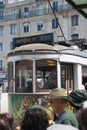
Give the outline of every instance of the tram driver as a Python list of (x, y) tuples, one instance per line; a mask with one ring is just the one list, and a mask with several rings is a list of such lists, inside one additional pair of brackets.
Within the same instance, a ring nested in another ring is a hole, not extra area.
[(52, 72), (50, 72), (48, 76), (47, 78), (46, 76), (46, 81), (44, 85), (44, 89), (51, 89), (56, 88), (56, 74)]

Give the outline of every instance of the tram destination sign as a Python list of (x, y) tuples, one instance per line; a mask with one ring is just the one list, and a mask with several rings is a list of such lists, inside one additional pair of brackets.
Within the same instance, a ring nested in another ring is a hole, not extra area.
[(42, 43), (51, 44), (52, 46), (53, 42), (53, 33), (48, 33), (46, 34), (38, 35), (27, 37), (22, 37), (14, 38), (13, 41), (13, 48), (18, 47), (22, 45), (24, 45), (32, 43)]

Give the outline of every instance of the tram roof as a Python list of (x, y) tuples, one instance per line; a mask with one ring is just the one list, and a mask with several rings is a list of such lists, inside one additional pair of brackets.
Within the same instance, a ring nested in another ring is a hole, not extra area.
[(37, 44), (33, 44), (23, 45), (19, 47), (16, 47), (13, 51), (26, 50), (30, 50), (34, 52), (34, 51), (39, 50), (43, 50), (41, 49), (46, 50), (53, 50), (53, 46), (51, 45), (39, 43), (35, 43)]
[(19, 47), (17, 47), (13, 50), (8, 53), (8, 55), (15, 54), (19, 52), (23, 52), (21, 53), (25, 52), (23, 53), (27, 52), (25, 53), (29, 52), (27, 53), (31, 52), (29, 53), (36, 52), (41, 52), (39, 53), (44, 52), (52, 52), (50, 53), (54, 52), (58, 52), (57, 53), (61, 50), (64, 50), (69, 48), (67, 47), (62, 45), (58, 45), (58, 44), (52, 46), (52, 45), (45, 44), (41, 43), (34, 43), (36, 44), (31, 44), (23, 45)]
[(18, 55), (20, 54), (20, 56), (22, 52), (22, 54), (37, 53), (58, 53), (65, 54), (74, 55), (82, 57), (87, 58), (87, 51), (80, 51), (80, 49), (79, 49), (75, 46), (68, 47), (61, 45), (56, 44), (52, 46), (52, 45), (45, 44), (41, 43), (37, 43), (33, 44), (23, 45), (19, 47), (17, 47), (13, 50), (9, 52), (7, 56), (9, 56), (7, 57), (11, 56), (19, 54)]

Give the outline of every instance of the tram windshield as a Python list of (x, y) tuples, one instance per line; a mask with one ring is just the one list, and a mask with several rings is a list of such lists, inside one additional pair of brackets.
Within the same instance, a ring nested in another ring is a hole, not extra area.
[[(56, 66), (57, 62), (56, 60), (48, 59), (42, 59), (40, 60), (34, 60), (36, 61), (30, 60), (24, 60), (16, 61), (15, 64), (15, 77), (13, 75), (13, 67), (13, 63), (9, 63), (9, 67), (12, 68), (9, 72), (10, 72), (9, 79), (9, 85), (10, 91), (14, 91), (18, 93), (27, 93), (31, 92), (32, 93), (34, 91), (45, 91), (43, 90), (47, 91), (48, 89), (52, 89), (56, 87), (57, 87), (57, 68)], [(14, 77), (15, 81), (15, 85), (14, 82), (13, 77)], [(11, 65), (12, 67), (10, 67)]]
[(57, 85), (57, 80), (56, 65), (56, 61), (52, 60), (48, 60), (44, 59), (46, 60), (38, 60), (36, 63), (36, 71), (37, 75), (36, 79), (37, 85), (37, 90), (44, 89), (52, 89), (56, 87)]
[[(9, 92), (26, 93), (41, 92), (45, 92), (49, 90), (50, 89), (56, 88), (59, 84), (58, 83), (58, 77), (59, 79), (57, 72), (58, 74), (57, 65), (57, 60), (51, 59), (43, 59), (37, 60), (33, 59), (35, 60), (20, 60), (15, 62), (9, 62), (8, 66), (9, 72), (8, 78), (9, 84)], [(62, 88), (66, 88), (67, 85), (67, 90), (71, 90), (73, 87), (73, 80), (72, 82), (73, 76), (73, 65), (71, 64), (63, 64), (62, 62), (61, 67), (61, 84)], [(15, 73), (13, 72), (15, 69)]]

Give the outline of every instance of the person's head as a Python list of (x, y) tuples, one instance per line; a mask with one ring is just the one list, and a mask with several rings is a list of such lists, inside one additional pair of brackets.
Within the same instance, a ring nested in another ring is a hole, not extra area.
[(78, 110), (82, 108), (83, 106), (83, 102), (86, 100), (87, 96), (86, 92), (83, 90), (74, 90), (67, 96), (69, 97), (67, 97), (70, 103), (75, 109), (76, 110)]
[(11, 130), (11, 129), (7, 120), (5, 119), (7, 118), (2, 117), (0, 113), (0, 130)]
[(86, 82), (84, 86), (86, 91), (87, 91), (87, 84)]
[(67, 94), (65, 90), (66, 89), (60, 88), (57, 88), (50, 90), (49, 97), (49, 102), (51, 103), (53, 110), (57, 116), (59, 114), (67, 107), (68, 102), (67, 99)]
[(12, 130), (14, 119), (13, 115), (10, 113), (3, 113), (2, 112), (1, 117), (6, 119), (8, 122), (11, 129)]
[(23, 120), (21, 124), (21, 130), (46, 130), (46, 129), (49, 125), (49, 116), (46, 112), (46, 111), (42, 109), (37, 107), (38, 108), (34, 107), (36, 108), (32, 108), (27, 111), (26, 112), (24, 116)]
[(81, 116), (80, 114), (81, 118), (81, 121), (83, 130), (87, 130), (87, 108), (85, 108), (81, 110)]
[(45, 111), (48, 115), (49, 120), (49, 124), (51, 124), (54, 119), (54, 115), (53, 111), (46, 107), (41, 105), (33, 105), (32, 108), (37, 108), (35, 109), (39, 108), (43, 110), (41, 111)]

